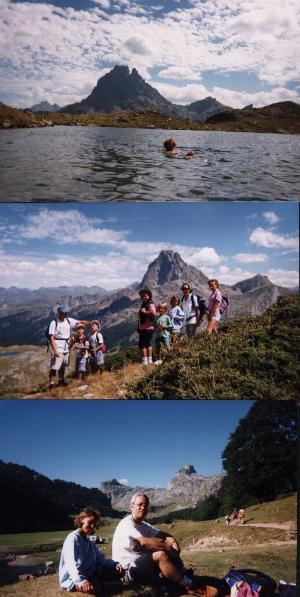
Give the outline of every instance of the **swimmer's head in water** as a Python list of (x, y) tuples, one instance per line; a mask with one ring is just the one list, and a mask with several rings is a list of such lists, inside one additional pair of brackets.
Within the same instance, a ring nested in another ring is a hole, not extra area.
[(163, 144), (166, 151), (171, 151), (175, 149), (176, 145), (176, 144), (175, 140), (171, 137), (169, 138), (167, 138), (164, 142), (164, 144)]

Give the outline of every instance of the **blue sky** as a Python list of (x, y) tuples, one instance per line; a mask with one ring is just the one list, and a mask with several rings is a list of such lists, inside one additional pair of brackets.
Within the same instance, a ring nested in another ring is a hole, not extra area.
[(210, 277), (217, 277), (221, 283), (232, 284), (260, 273), (268, 276), (273, 283), (294, 288), (298, 283), (298, 204), (291, 202), (258, 202), (146, 203), (49, 204), (0, 204), (0, 250), (1, 286), (8, 287), (12, 286), (32, 288), (51, 286), (82, 284), (89, 286), (98, 285), (110, 290), (124, 287), (141, 280), (150, 262), (154, 260), (162, 250), (173, 250), (178, 252), (186, 263), (193, 265)]
[(0, 100), (17, 107), (26, 107), (45, 99), (63, 105), (83, 99), (89, 94), (99, 78), (109, 71), (116, 64), (126, 64), (131, 68), (135, 67), (143, 77), (169, 100), (182, 105), (212, 95), (225, 104), (235, 107), (242, 107), (250, 103), (259, 106), (286, 100), (299, 101), (299, 66), (300, 62), (299, 37), (299, 4), (297, 0), (254, 0), (231, 0), (169, 0), (162, 2), (155, 0), (47, 0), (42, 1), (2, 0), (0, 11), (0, 69), (2, 84)]
[(239, 420), (245, 416), (251, 407), (252, 401), (168, 401), (163, 403), (152, 401), (119, 402), (111, 401), (0, 401), (1, 460), (25, 465), (53, 479), (58, 478), (79, 483), (85, 486), (98, 486), (101, 481), (116, 478), (133, 486), (139, 484), (146, 486), (165, 486), (178, 469), (185, 464), (193, 464), (198, 473), (208, 476), (222, 472), (221, 454), (229, 439), (229, 434), (235, 430)]

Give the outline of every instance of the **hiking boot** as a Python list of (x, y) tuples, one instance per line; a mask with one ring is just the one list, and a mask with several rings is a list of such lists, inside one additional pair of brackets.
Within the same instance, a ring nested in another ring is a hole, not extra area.
[(68, 383), (63, 379), (61, 380), (59, 380), (58, 385), (58, 386), (63, 387), (69, 386), (68, 385)]

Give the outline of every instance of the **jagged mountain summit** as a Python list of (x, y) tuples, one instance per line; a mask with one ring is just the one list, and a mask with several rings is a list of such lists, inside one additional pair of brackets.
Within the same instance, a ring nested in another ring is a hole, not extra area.
[(182, 282), (187, 281), (197, 288), (205, 287), (206, 290), (208, 279), (200, 270), (184, 262), (179, 253), (169, 250), (163, 250), (154, 261), (150, 263), (146, 272), (141, 282), (141, 287), (152, 288), (168, 285), (176, 283), (177, 287), (182, 284)]
[(116, 65), (111, 71), (99, 79), (95, 87), (88, 97), (79, 102), (68, 105), (60, 109), (60, 112), (65, 112), (75, 114), (79, 114), (100, 112), (109, 113), (121, 111), (134, 111), (147, 110), (156, 111), (171, 116), (186, 118), (191, 118), (196, 121), (203, 122), (210, 116), (222, 111), (231, 109), (212, 98), (207, 98), (186, 106), (182, 106), (174, 104), (165, 98), (153, 87), (144, 80), (134, 67), (131, 72), (128, 66)]
[(124, 66), (116, 65), (111, 71), (99, 79), (95, 87), (89, 96), (80, 102), (66, 106), (59, 111), (80, 114), (81, 113), (106, 112), (144, 110), (142, 109), (164, 111), (168, 113), (172, 110), (172, 104), (167, 100), (155, 89), (144, 80), (134, 67), (131, 72), (128, 66)]
[(102, 482), (99, 488), (111, 501), (113, 508), (117, 510), (128, 510), (131, 496), (138, 492), (144, 492), (149, 496), (151, 506), (154, 511), (161, 510), (176, 510), (194, 505), (212, 495), (216, 495), (220, 487), (224, 475), (222, 474), (207, 477), (197, 473), (193, 465), (185, 465), (176, 472), (174, 477), (170, 480), (165, 488), (150, 488), (139, 486), (133, 487), (119, 483), (116, 479)]

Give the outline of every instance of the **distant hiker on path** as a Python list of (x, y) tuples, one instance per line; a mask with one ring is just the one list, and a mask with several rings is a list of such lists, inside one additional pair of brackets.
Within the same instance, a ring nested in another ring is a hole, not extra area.
[(159, 303), (157, 306), (157, 314), (154, 320), (154, 327), (155, 333), (154, 338), (155, 342), (156, 356), (155, 364), (157, 365), (162, 364), (161, 355), (161, 346), (165, 347), (168, 352), (171, 348), (171, 335), (172, 325), (171, 320), (167, 312), (168, 307), (167, 303)]
[(245, 510), (242, 508), (241, 508), (238, 513), (238, 516), (240, 524), (244, 524), (245, 520)]
[(212, 279), (208, 281), (208, 285), (211, 291), (212, 291), (210, 296), (207, 310), (208, 324), (206, 331), (207, 336), (213, 333), (217, 333), (217, 325), (221, 318), (220, 310), (220, 306), (222, 301), (222, 294), (219, 288), (219, 283), (217, 279)]
[[(79, 320), (67, 316), (70, 311), (69, 307), (65, 305), (60, 305), (58, 308), (56, 318), (51, 321), (47, 332), (47, 336), (52, 350), (52, 354), (50, 363), (49, 380), (49, 389), (55, 388), (57, 372), (58, 374), (58, 381), (59, 385), (65, 385), (64, 375), (66, 366), (69, 364), (69, 360), (70, 346), (69, 347), (71, 333), (74, 329)], [(81, 321), (85, 325), (89, 323), (88, 321)]]
[(236, 509), (235, 508), (232, 514), (233, 521), (234, 525), (237, 525), (238, 521), (238, 510)]
[(156, 308), (152, 298), (152, 292), (147, 289), (142, 289), (138, 292), (142, 301), (141, 307), (139, 311), (138, 325), (139, 341), (139, 347), (143, 366), (151, 365), (153, 363), (152, 356), (152, 338), (154, 331), (154, 319), (156, 315)]
[(172, 325), (171, 340), (171, 345), (175, 346), (179, 335), (182, 330), (184, 321), (185, 321), (186, 317), (185, 313), (183, 311), (180, 306), (180, 298), (176, 295), (172, 295), (170, 302), (170, 307), (168, 311), (168, 314), (171, 320)]
[(172, 156), (190, 158), (195, 156), (194, 152), (190, 150), (191, 151), (186, 152), (178, 151), (176, 147), (177, 147), (175, 140), (171, 137), (165, 140), (163, 144), (165, 151), (165, 152), (168, 156)]
[(200, 325), (201, 321), (200, 312), (197, 296), (192, 293), (192, 288), (190, 284), (185, 282), (181, 287), (183, 294), (181, 301), (181, 308), (186, 316), (185, 325), (185, 330), (188, 338), (194, 337), (196, 333), (196, 328)]
[(193, 575), (193, 571), (186, 569), (180, 557), (180, 547), (176, 539), (171, 534), (161, 531), (145, 521), (149, 507), (149, 497), (145, 494), (139, 493), (132, 496), (130, 504), (131, 514), (122, 519), (117, 526), (113, 537), (112, 548), (113, 558), (120, 562), (125, 570), (124, 582), (141, 584), (158, 582), (160, 572), (167, 580), (177, 584), (177, 588), (190, 595), (213, 597), (230, 594), (230, 589), (223, 581), (209, 577), (198, 577)]
[(88, 337), (89, 347), (90, 345), (91, 368), (91, 372), (97, 376), (101, 374), (104, 368), (104, 355), (103, 351), (104, 347), (104, 339), (102, 334), (100, 331), (101, 328), (99, 320), (93, 320), (91, 323), (91, 331)]
[(226, 526), (229, 526), (231, 521), (231, 516), (228, 514), (225, 516)]
[(97, 510), (88, 507), (83, 509), (75, 518), (74, 525), (76, 529), (68, 535), (64, 542), (61, 555), (59, 567), (59, 581), (60, 587), (70, 592), (77, 592), (86, 593), (92, 595), (98, 595), (103, 594), (103, 581), (108, 581), (119, 580), (123, 573), (123, 568), (119, 563), (108, 559), (100, 552), (95, 544), (89, 540), (89, 536), (99, 527), (100, 521), (100, 515)]

